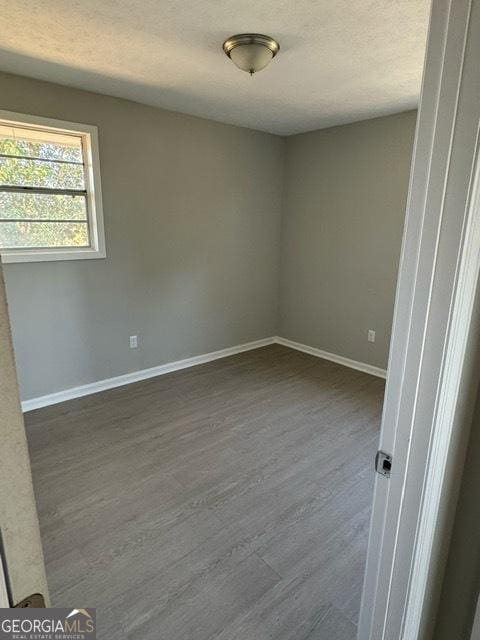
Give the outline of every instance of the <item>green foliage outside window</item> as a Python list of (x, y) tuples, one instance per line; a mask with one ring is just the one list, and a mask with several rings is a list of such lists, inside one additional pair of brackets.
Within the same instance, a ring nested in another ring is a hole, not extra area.
[[(35, 247), (80, 247), (89, 246), (86, 196), (80, 192), (85, 190), (84, 168), (82, 164), (68, 164), (64, 162), (82, 162), (82, 152), (80, 146), (73, 146), (9, 138), (0, 138), (0, 153), (9, 157), (0, 157), (0, 247), (6, 248)], [(78, 195), (46, 193), (1, 191), (1, 186), (23, 186), (53, 189), (69, 189), (79, 191)], [(18, 156), (28, 157), (34, 159), (26, 159)]]

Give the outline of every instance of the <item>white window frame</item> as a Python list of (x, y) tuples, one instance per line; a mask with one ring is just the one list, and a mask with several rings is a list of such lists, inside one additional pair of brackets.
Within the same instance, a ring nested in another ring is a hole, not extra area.
[(0, 124), (19, 126), (31, 126), (37, 129), (81, 137), (84, 160), (85, 183), (87, 194), (87, 209), (90, 246), (74, 248), (10, 248), (0, 249), (1, 258), (3, 263), (56, 261), (105, 258), (106, 254), (101, 185), (98, 137), (98, 130), (96, 126), (59, 120), (32, 115), (0, 110)]

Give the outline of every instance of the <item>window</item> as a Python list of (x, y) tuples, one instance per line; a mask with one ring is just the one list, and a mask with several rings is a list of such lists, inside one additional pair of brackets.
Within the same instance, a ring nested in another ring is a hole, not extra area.
[(106, 257), (105, 253), (97, 133), (96, 127), (65, 122), (0, 111), (0, 252), (3, 262), (17, 262)]

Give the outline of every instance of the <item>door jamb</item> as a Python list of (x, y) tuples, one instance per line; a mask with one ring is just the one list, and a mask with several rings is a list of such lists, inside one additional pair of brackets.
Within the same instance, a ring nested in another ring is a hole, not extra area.
[(421, 101), (419, 110), (396, 300), (380, 448), (394, 455), (391, 479), (377, 476), (358, 635), (359, 640), (410, 640), (430, 637), (445, 563), (442, 554), (451, 530), (471, 416), (478, 381), (473, 361), (478, 348), (479, 316), (476, 295), (479, 282), (480, 256), (480, 165), (478, 157), (478, 130), (480, 119), (480, 85), (477, 62), (480, 52), (480, 0), (433, 0)]

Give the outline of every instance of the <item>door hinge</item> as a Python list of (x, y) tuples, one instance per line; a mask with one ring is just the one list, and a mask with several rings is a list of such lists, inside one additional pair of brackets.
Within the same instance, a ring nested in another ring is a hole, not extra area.
[(391, 473), (392, 465), (392, 456), (380, 450), (376, 453), (375, 464), (375, 470), (380, 474), (386, 477), (390, 477)]

